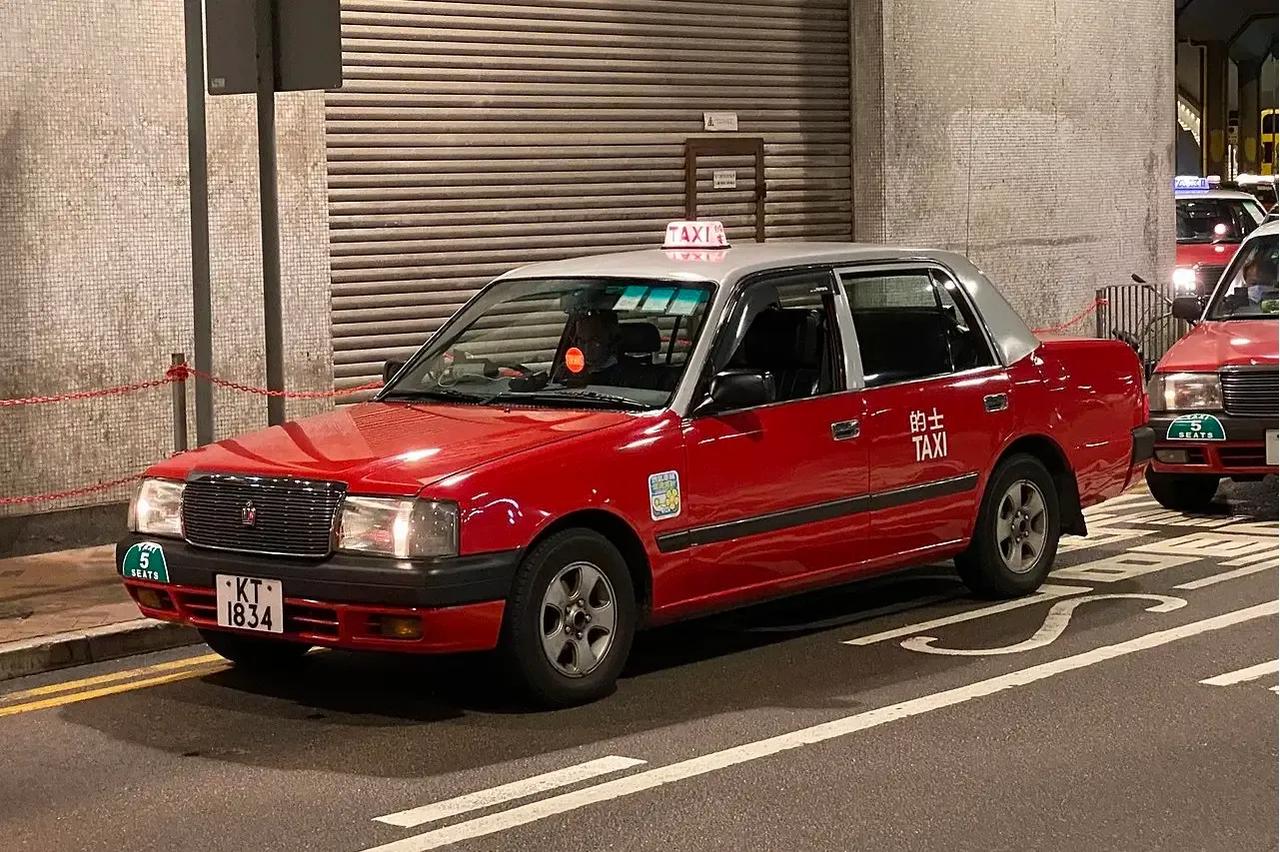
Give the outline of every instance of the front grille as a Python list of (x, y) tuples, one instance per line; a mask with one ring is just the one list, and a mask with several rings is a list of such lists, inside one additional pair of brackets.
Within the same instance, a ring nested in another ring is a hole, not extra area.
[(1204, 293), (1210, 292), (1216, 285), (1226, 268), (1226, 265), (1199, 264), (1196, 268), (1197, 281), (1201, 286), (1200, 291)]
[(1266, 465), (1266, 458), (1265, 447), (1260, 446), (1243, 446), (1221, 447), (1218, 452), (1224, 467), (1231, 468), (1245, 468), (1262, 467)]
[[(303, 636), (337, 638), (340, 634), (339, 618), (336, 609), (322, 604), (306, 604), (284, 600), (284, 633)], [(175, 592), (176, 602), (182, 613), (198, 626), (217, 627), (216, 594), (213, 590), (193, 589), (184, 589)]]
[(182, 512), (185, 538), (192, 545), (247, 552), (317, 558), (327, 556), (331, 550), (334, 519), (345, 493), (345, 484), (332, 482), (203, 473), (189, 480), (184, 493)]
[(1275, 369), (1226, 369), (1221, 372), (1221, 378), (1225, 411), (1230, 415), (1275, 418), (1280, 416), (1280, 373)]

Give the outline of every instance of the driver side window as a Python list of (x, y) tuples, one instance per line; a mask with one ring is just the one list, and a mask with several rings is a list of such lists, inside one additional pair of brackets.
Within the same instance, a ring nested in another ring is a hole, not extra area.
[(834, 278), (828, 270), (818, 270), (774, 275), (757, 279), (749, 284), (737, 303), (713, 353), (714, 373), (726, 370), (744, 370), (771, 374), (777, 392), (775, 401), (799, 400), (843, 390), (844, 382), (832, 292)]

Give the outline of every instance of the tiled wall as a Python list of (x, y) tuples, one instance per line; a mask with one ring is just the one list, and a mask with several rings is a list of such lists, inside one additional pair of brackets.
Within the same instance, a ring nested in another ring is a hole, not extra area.
[[(961, 0), (852, 0), (855, 92), (854, 201), (857, 238), (940, 246), (965, 253), (989, 274), (1033, 326), (1063, 321), (1087, 306), (1099, 286), (1129, 283), (1130, 273), (1167, 282), (1175, 244), (1172, 191), (1174, 122), (1173, 8), (1166, 0), (1141, 0), (1120, 4), (1098, 0)], [(1092, 335), (1092, 322), (1079, 328)]]
[[(192, 354), (190, 251), (182, 3), (133, 0), (105, 6), (65, 0), (0, 5), (0, 398), (56, 393), (135, 381), (162, 374), (174, 350)], [(0, 497), (54, 491), (135, 473), (172, 448), (170, 395), (167, 387), (127, 397), (0, 410)], [(239, 382), (263, 384), (256, 134), (252, 95), (211, 99), (208, 108), (215, 370)], [(300, 389), (326, 388), (332, 383), (328, 320), (329, 290), (322, 93), (279, 95), (278, 124), (287, 386)], [(221, 391), (216, 394), (218, 435), (240, 432), (265, 422), (265, 402)], [(42, 511), (125, 499), (128, 487), (102, 494), (40, 505)], [(0, 507), (0, 515), (28, 514), (29, 507)], [(289, 408), (291, 415), (324, 407), (323, 402)]]

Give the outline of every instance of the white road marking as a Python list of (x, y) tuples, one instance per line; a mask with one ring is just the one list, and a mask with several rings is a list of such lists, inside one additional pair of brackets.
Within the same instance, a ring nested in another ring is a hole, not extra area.
[(1153, 535), (1154, 530), (1145, 530), (1122, 528), (1099, 527), (1090, 531), (1088, 537), (1074, 537), (1062, 539), (1059, 544), (1058, 553), (1061, 554), (1121, 543), (1133, 539)]
[(619, 756), (609, 756), (423, 806), (380, 817), (374, 817), (375, 821), (407, 828), (411, 828), (457, 815), (526, 797), (647, 763), (643, 760)]
[(1050, 575), (1053, 579), (1083, 582), (1098, 582), (1107, 583), (1127, 580), (1169, 568), (1176, 567), (1197, 561), (1197, 557), (1125, 552), (1108, 556), (1076, 566), (1054, 570)]
[(1134, 552), (1155, 553), (1194, 556), (1202, 558), (1232, 559), (1259, 556), (1263, 553), (1276, 554), (1276, 542), (1258, 537), (1231, 534), (1228, 530), (1199, 532), (1139, 545), (1133, 548)]
[(1280, 661), (1272, 660), (1202, 680), (1200, 684), (1215, 686), (1228, 686), (1253, 680), (1272, 674), (1276, 674), (1280, 665)]
[(1026, 597), (952, 615), (912, 624), (849, 640), (844, 640), (844, 644), (860, 646), (916, 634), (926, 630), (997, 614), (1019, 608), (1038, 604), (1059, 598), (1090, 592), (1092, 588), (1056, 585), (1046, 583), (1034, 594)]
[(1028, 639), (1012, 645), (985, 649), (956, 649), (932, 646), (938, 638), (930, 636), (914, 636), (902, 641), (901, 646), (906, 649), (923, 653), (957, 656), (985, 656), (1004, 655), (1025, 652), (1051, 644), (1062, 635), (1069, 623), (1074, 610), (1083, 604), (1093, 601), (1115, 599), (1131, 599), (1155, 601), (1155, 605), (1146, 608), (1147, 612), (1168, 613), (1186, 606), (1186, 601), (1179, 598), (1153, 594), (1092, 594), (1057, 602), (1049, 610), (1041, 627)]
[(601, 802), (616, 799), (808, 745), (812, 745), (885, 724), (995, 694), (1134, 653), (1277, 613), (1277, 600), (1121, 642), (936, 693), (663, 766), (420, 834), (370, 849), (364, 852), (420, 852), (496, 833)]
[(1265, 563), (1241, 568), (1186, 582), (1173, 587), (1177, 590), (1195, 590), (1207, 587), (1219, 583), (1265, 571), (1276, 567), (1275, 563), (1269, 560)]

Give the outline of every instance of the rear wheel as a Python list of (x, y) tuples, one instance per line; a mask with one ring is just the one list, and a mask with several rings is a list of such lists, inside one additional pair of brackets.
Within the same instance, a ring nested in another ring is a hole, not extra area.
[(276, 670), (296, 667), (310, 649), (308, 645), (281, 640), (267, 639), (219, 630), (198, 629), (200, 636), (213, 651), (242, 668), (260, 670)]
[(956, 558), (957, 569), (965, 583), (978, 594), (991, 597), (1015, 597), (1033, 592), (1044, 582), (1055, 560), (1061, 529), (1061, 517), (1057, 489), (1046, 467), (1033, 455), (1019, 454), (1002, 461), (993, 473), (984, 494), (971, 545)]
[(589, 529), (569, 529), (551, 536), (530, 551), (517, 572), (504, 618), (502, 650), (509, 672), (535, 702), (548, 706), (565, 706), (595, 700), (611, 692), (629, 654), (636, 623), (636, 602), (630, 574), (622, 554), (607, 538)]
[(1204, 474), (1173, 474), (1156, 472), (1148, 468), (1146, 472), (1146, 480), (1149, 490), (1160, 505), (1170, 510), (1193, 513), (1202, 512), (1210, 506), (1217, 491), (1220, 481), (1219, 476)]

